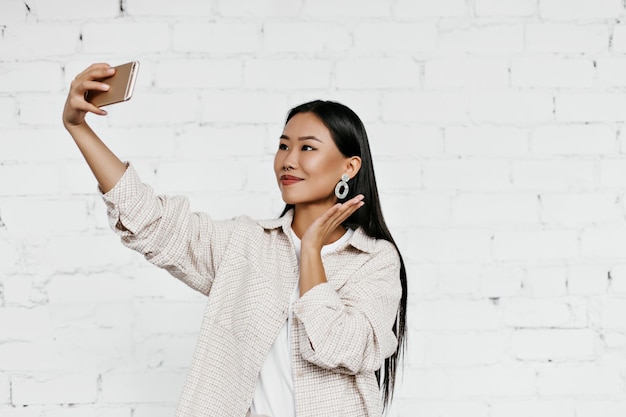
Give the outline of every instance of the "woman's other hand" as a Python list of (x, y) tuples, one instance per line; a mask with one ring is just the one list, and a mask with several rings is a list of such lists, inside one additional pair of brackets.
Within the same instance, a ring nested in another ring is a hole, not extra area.
[[(305, 232), (301, 240), (302, 250), (310, 248), (319, 252), (325, 244), (332, 242), (342, 236), (337, 231), (339, 226), (357, 210), (365, 204), (363, 195), (358, 195), (353, 198), (343, 203), (338, 203), (333, 206), (313, 222)], [(338, 235), (333, 236), (334, 233)]]

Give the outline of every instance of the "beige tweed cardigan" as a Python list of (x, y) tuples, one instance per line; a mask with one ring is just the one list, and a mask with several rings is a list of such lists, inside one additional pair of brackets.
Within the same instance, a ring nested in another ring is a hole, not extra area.
[[(298, 279), (299, 269), (294, 248), (284, 229), (291, 224), (292, 211), (277, 219), (258, 221), (244, 216), (226, 221), (213, 221), (207, 214), (190, 212), (187, 198), (156, 196), (151, 187), (142, 183), (131, 165), (115, 187), (103, 196), (112, 227), (126, 246), (143, 254), (146, 259), (208, 297), (194, 356), (176, 412), (176, 417), (244, 417), (248, 412), (261, 366), (280, 329), (287, 319), (289, 298)], [(369, 238), (361, 229), (357, 229), (349, 241), (336, 252), (324, 255), (323, 262), (328, 281), (311, 289), (294, 304), (292, 355), (296, 415), (304, 417), (355, 416), (378, 416), (382, 415), (381, 396), (374, 373), (396, 349), (397, 341), (392, 331), (401, 295), (399, 276), (399, 256), (390, 242)]]

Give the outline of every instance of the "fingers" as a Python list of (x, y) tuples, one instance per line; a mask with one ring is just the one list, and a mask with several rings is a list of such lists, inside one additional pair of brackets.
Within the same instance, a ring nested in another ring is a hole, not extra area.
[(63, 112), (63, 122), (66, 127), (80, 125), (84, 123), (85, 115), (88, 111), (97, 115), (106, 115), (107, 112), (86, 101), (85, 97), (88, 91), (106, 91), (111, 87), (100, 81), (111, 76), (115, 73), (115, 69), (104, 63), (97, 63), (91, 65), (83, 71), (72, 81)]
[(332, 207), (325, 213), (323, 221), (328, 225), (330, 230), (333, 230), (357, 210), (365, 204), (363, 195), (359, 195), (343, 203), (338, 203)]
[(102, 79), (110, 76), (115, 73), (115, 69), (106, 63), (96, 63), (91, 65), (76, 76), (75, 79), (82, 79), (86, 78), (97, 79)]
[(107, 65), (109, 64), (93, 64), (77, 76), (74, 80), (71, 85), (70, 95), (74, 94), (83, 95), (89, 90), (107, 91), (110, 87), (106, 84), (96, 80), (101, 80), (110, 77), (115, 73), (115, 69)]
[(84, 95), (80, 96), (74, 96), (69, 99), (69, 103), (72, 109), (77, 110), (83, 112), (91, 112), (98, 115), (106, 115), (107, 113), (105, 110), (101, 109), (89, 102), (85, 100)]

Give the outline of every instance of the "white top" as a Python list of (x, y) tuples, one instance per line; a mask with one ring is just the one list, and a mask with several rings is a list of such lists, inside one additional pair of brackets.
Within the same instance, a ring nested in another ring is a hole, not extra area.
[[(291, 355), (291, 340), (292, 304), (299, 299), (299, 283), (294, 288), (290, 301), (288, 317), (272, 346), (262, 366), (251, 406), (251, 413), (276, 417), (295, 417), (295, 407), (293, 387), (293, 379)], [(348, 241), (355, 231), (349, 228), (340, 239), (323, 247), (321, 253), (323, 255), (337, 250), (344, 242)], [(289, 227), (289, 235), (294, 246), (298, 262), (300, 262), (301, 241)]]

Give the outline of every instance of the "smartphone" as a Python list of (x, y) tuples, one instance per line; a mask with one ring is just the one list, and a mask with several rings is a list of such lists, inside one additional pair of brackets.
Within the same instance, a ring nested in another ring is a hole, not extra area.
[(116, 71), (113, 76), (100, 80), (110, 86), (109, 91), (101, 91), (89, 90), (85, 97), (86, 100), (98, 107), (104, 106), (129, 100), (132, 96), (139, 65), (139, 61), (133, 61), (125, 64), (114, 67)]

